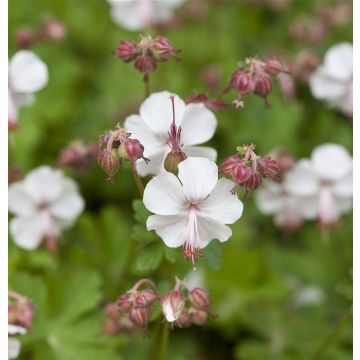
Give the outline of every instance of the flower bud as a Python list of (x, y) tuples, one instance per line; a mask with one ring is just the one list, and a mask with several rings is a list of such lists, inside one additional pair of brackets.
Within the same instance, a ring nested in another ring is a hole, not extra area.
[(190, 313), (189, 310), (185, 309), (184, 309), (179, 317), (177, 321), (177, 325), (181, 328), (185, 328), (190, 326), (192, 322), (192, 318)]
[(111, 319), (108, 319), (104, 322), (103, 327), (103, 333), (108, 336), (110, 336), (114, 335), (119, 331), (119, 327), (117, 323), (115, 321)]
[(128, 312), (130, 308), (132, 305), (131, 294), (127, 293), (125, 293), (118, 299), (116, 303), (118, 311), (123, 313)]
[(234, 155), (227, 157), (223, 162), (220, 167), (220, 171), (225, 175), (223, 176), (232, 177), (234, 167), (244, 164), (244, 161), (237, 156), (237, 155)]
[(115, 52), (116, 56), (122, 59), (125, 63), (129, 63), (137, 57), (138, 50), (138, 46), (135, 42), (126, 40), (128, 41), (121, 41), (118, 47)]
[(164, 162), (164, 167), (167, 171), (177, 175), (178, 171), (178, 164), (187, 158), (184, 152), (180, 150), (171, 150), (167, 155)]
[(98, 162), (100, 166), (110, 177), (114, 176), (119, 169), (120, 167), (120, 161), (117, 155), (115, 150), (109, 151), (105, 149), (98, 152)]
[(158, 299), (158, 297), (154, 291), (155, 290), (150, 289), (146, 289), (142, 291), (141, 290), (140, 296), (141, 296), (146, 300), (147, 304), (151, 304), (152, 303)]
[(152, 47), (152, 52), (157, 61), (166, 61), (174, 59), (177, 59), (177, 54), (181, 51), (178, 49), (173, 48), (172, 44), (171, 43), (166, 37), (160, 35), (156, 37), (155, 38)]
[(119, 313), (119, 309), (117, 304), (113, 303), (110, 303), (105, 306), (104, 311), (105, 315), (110, 318), (114, 318), (118, 317)]
[(15, 39), (16, 45), (20, 48), (27, 48), (32, 44), (34, 43), (35, 39), (35, 37), (32, 30), (26, 27), (22, 27), (16, 31), (15, 35)]
[(274, 76), (279, 74), (279, 73), (284, 71), (284, 67), (278, 60), (271, 58), (273, 59), (270, 59), (266, 60), (265, 65), (265, 71), (270, 75)]
[(267, 74), (262, 74), (257, 76), (256, 84), (255, 89), (255, 94), (266, 99), (269, 94), (272, 88), (272, 81), (269, 75)]
[(251, 174), (247, 181), (245, 181), (242, 185), (245, 191), (248, 191), (256, 189), (262, 182), (262, 178), (260, 174), (257, 170), (253, 170), (252, 168), (251, 173)]
[(251, 175), (251, 169), (245, 164), (240, 164), (242, 165), (235, 166), (233, 170), (232, 177), (233, 181), (237, 184), (241, 184), (248, 180)]
[(274, 160), (270, 157), (265, 157), (260, 159), (260, 167), (262, 174), (266, 177), (273, 179), (277, 176), (280, 170), (278, 164), (276, 160)]
[(231, 80), (231, 82), (233, 86), (238, 92), (241, 96), (248, 94), (254, 91), (255, 89), (255, 83), (254, 79), (249, 73), (242, 69), (239, 69), (233, 73)]
[(125, 150), (127, 155), (127, 159), (131, 161), (131, 162), (135, 162), (139, 159), (143, 158), (144, 148), (140, 141), (136, 139), (127, 139), (125, 142)]
[(150, 56), (146, 55), (142, 55), (142, 56), (137, 57), (135, 61), (135, 68), (139, 71), (146, 75), (147, 74), (154, 71), (155, 70), (157, 66), (155, 60)]
[(66, 29), (64, 23), (54, 18), (50, 18), (52, 19), (47, 19), (43, 24), (43, 32), (46, 37), (51, 40), (56, 41), (60, 41), (64, 39), (66, 34)]
[(30, 300), (26, 299), (18, 302), (18, 323), (28, 329), (32, 326), (33, 317), (34, 313), (34, 306), (33, 304)]
[(207, 313), (203, 311), (195, 309), (193, 309), (192, 314), (192, 322), (197, 325), (202, 326), (206, 324), (207, 322)]
[(149, 322), (151, 312), (149, 307), (137, 306), (132, 306), (130, 310), (130, 318), (132, 322), (136, 325), (140, 327), (146, 327), (148, 322)]
[(185, 301), (184, 297), (180, 291), (176, 290), (172, 290), (164, 295), (161, 299), (161, 305), (162, 311), (165, 317), (168, 322), (173, 322), (177, 320), (180, 316), (183, 310), (185, 305)]
[(197, 309), (199, 310), (206, 311), (210, 310), (210, 308), (209, 295), (207, 291), (201, 288), (193, 288), (189, 293), (189, 300), (192, 306)]

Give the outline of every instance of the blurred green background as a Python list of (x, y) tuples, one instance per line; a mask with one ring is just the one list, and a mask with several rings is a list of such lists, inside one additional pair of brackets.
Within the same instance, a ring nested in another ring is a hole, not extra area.
[[(352, 359), (351, 321), (347, 322), (332, 340), (331, 336), (351, 308), (352, 292), (352, 215), (347, 215), (332, 233), (327, 243), (314, 223), (308, 223), (295, 235), (284, 234), (274, 226), (271, 218), (260, 214), (251, 196), (246, 202), (243, 216), (233, 227), (233, 237), (220, 247), (215, 242), (205, 250), (205, 258), (198, 263), (218, 318), (204, 328), (175, 329), (170, 336), (169, 359), (285, 359), (310, 359), (330, 336), (330, 342), (323, 359)], [(84, 176), (77, 179), (87, 208), (74, 227), (64, 234), (58, 254), (52, 255), (42, 248), (29, 252), (9, 243), (10, 288), (32, 298), (37, 307), (32, 332), (21, 339), (23, 346), (20, 358), (41, 360), (146, 359), (152, 339), (143, 339), (141, 331), (131, 337), (122, 334), (111, 338), (102, 335), (102, 305), (107, 301), (113, 301), (140, 277), (151, 277), (165, 289), (170, 289), (175, 274), (181, 277), (191, 270), (190, 264), (182, 259), (181, 251), (168, 251), (160, 240), (144, 230), (145, 214), (140, 202), (132, 202), (138, 196), (127, 164), (119, 171), (115, 186), (105, 181), (105, 175), (95, 163)], [(99, 135), (137, 110), (143, 95), (142, 77), (131, 65), (123, 63), (112, 54), (121, 39), (137, 40), (139, 35), (120, 28), (111, 21), (107, 1), (12, 0), (9, 5), (9, 58), (17, 51), (14, 39), (15, 31), (21, 26), (39, 27), (45, 16), (54, 16), (66, 24), (67, 36), (61, 43), (39, 43), (31, 48), (49, 67), (49, 83), (37, 96), (36, 105), (21, 110), (19, 127), (14, 132), (15, 147), (10, 147), (9, 163), (19, 167), (24, 174), (42, 164), (56, 165), (58, 153), (74, 139), (82, 139), (87, 143), (97, 141)], [(152, 91), (168, 90), (184, 98), (192, 92), (207, 92), (201, 73), (208, 66), (219, 66), (223, 85), (229, 79), (238, 61), (253, 55), (265, 57), (280, 48), (290, 61), (307, 45), (288, 36), (289, 25), (299, 15), (313, 13), (316, 5), (333, 1), (294, 0), (280, 12), (266, 5), (256, 6), (245, 1), (228, 1), (204, 1), (208, 15), (198, 18), (182, 13), (182, 24), (179, 28), (161, 30), (181, 52), (181, 62), (162, 63), (151, 77)], [(218, 129), (210, 144), (217, 149), (219, 162), (243, 143), (256, 143), (258, 154), (265, 154), (278, 145), (286, 146), (297, 158), (308, 157), (315, 146), (325, 142), (339, 143), (352, 150), (352, 126), (349, 120), (313, 98), (305, 85), (297, 84), (298, 98), (290, 102), (284, 99), (276, 84), (269, 98), (273, 108), (266, 110), (261, 99), (254, 96), (245, 98), (245, 109), (229, 109), (217, 112)], [(333, 28), (324, 41), (312, 48), (322, 56), (331, 45), (341, 41), (352, 41), (352, 27), (351, 23)], [(67, 175), (76, 177), (70, 169)]]

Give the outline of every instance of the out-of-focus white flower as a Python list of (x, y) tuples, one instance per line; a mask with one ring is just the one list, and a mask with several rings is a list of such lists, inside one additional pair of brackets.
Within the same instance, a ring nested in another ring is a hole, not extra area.
[(70, 226), (82, 211), (84, 207), (84, 202), (78, 191), (76, 183), (72, 180), (65, 177), (61, 171), (53, 169), (47, 166), (41, 166), (28, 174), (24, 180), (11, 184), (9, 191), (9, 197), (8, 202), (9, 210), (16, 215), (10, 222), (10, 232), (16, 244), (25, 249), (32, 250), (39, 246), (44, 239), (48, 240), (48, 245), (54, 245), (54, 241), (60, 234), (62, 230)]
[(34, 93), (44, 88), (48, 81), (48, 70), (46, 65), (39, 57), (29, 50), (19, 50), (12, 58), (9, 63), (8, 88), (8, 117), (9, 127), (14, 127), (17, 123), (17, 114), (19, 106), (28, 106), (32, 104), (35, 98)]
[(107, 0), (111, 7), (111, 17), (116, 24), (130, 31), (137, 31), (152, 25), (165, 22), (171, 19), (173, 15), (173, 11), (182, 4), (185, 0)]
[(299, 161), (287, 175), (284, 182), (285, 189), (290, 194), (304, 199), (303, 206), (313, 218), (318, 218), (321, 224), (326, 225), (330, 225), (337, 222), (341, 214), (350, 211), (352, 207), (352, 196), (353, 192), (352, 185), (352, 158), (345, 148), (336, 144), (324, 144), (315, 148), (312, 153), (310, 160), (304, 159)]
[[(150, 159), (150, 163), (146, 164), (144, 160), (140, 159), (137, 163), (139, 175), (144, 176), (150, 174), (157, 174), (161, 172), (166, 155), (170, 152), (169, 139), (170, 126), (173, 120), (173, 112), (170, 98), (171, 94), (166, 91), (154, 93), (143, 102), (140, 108), (139, 115), (131, 115), (125, 121), (125, 128), (130, 133), (132, 138), (138, 139), (144, 147), (144, 157)], [(202, 104), (187, 104), (177, 96), (175, 96), (175, 121), (176, 125), (181, 127), (181, 138), (182, 150), (188, 156), (205, 157), (215, 162), (217, 154), (213, 148), (196, 146), (205, 142), (212, 138), (216, 129), (217, 121), (215, 115)]]
[(310, 77), (310, 88), (312, 93), (315, 98), (327, 101), (331, 106), (336, 108), (348, 115), (351, 116), (353, 111), (353, 49), (352, 44), (343, 42), (332, 47), (326, 53), (323, 64), (320, 65)]
[(14, 335), (21, 334), (26, 334), (27, 330), (23, 327), (11, 324), (8, 324), (8, 336), (9, 334), (8, 341), (8, 359), (13, 359), (17, 358), (20, 352), (21, 346), (21, 344), (19, 340), (13, 337)]
[(178, 177), (168, 172), (155, 177), (146, 185), (143, 201), (147, 209), (156, 214), (149, 217), (147, 221), (147, 230), (154, 230), (163, 240), (167, 246), (175, 248), (183, 245), (185, 258), (192, 259), (193, 265), (197, 257), (197, 250), (201, 255), (201, 249), (207, 246), (213, 238), (223, 242), (228, 240), (232, 233), (230, 228), (225, 224), (232, 224), (242, 216), (243, 205), (236, 195), (230, 194), (234, 183), (224, 178), (218, 180), (218, 169), (215, 163), (205, 158), (189, 157), (178, 165)]

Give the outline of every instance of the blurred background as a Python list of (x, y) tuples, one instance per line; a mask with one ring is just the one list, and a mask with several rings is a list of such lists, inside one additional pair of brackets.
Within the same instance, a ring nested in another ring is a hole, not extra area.
[[(306, 49), (322, 58), (327, 49), (338, 42), (352, 41), (351, 3), (342, 1), (282, 0), (230, 0), (188, 1), (176, 10), (174, 20), (148, 31), (130, 32), (118, 26), (111, 20), (109, 4), (104, 0), (70, 1), (14, 0), (9, 3), (9, 58), (18, 50), (15, 33), (23, 26), (38, 30), (45, 19), (55, 18), (63, 23), (66, 33), (62, 41), (43, 41), (30, 47), (49, 67), (49, 83), (38, 95), (34, 106), (21, 109), (19, 127), (10, 133), (9, 170), (23, 175), (42, 164), (57, 166), (60, 151), (79, 138), (86, 144), (96, 143), (100, 134), (123, 122), (126, 116), (137, 112), (143, 97), (143, 78), (130, 64), (126, 64), (112, 54), (122, 39), (138, 40), (140, 34), (166, 35), (176, 48), (182, 49), (181, 60), (162, 64), (151, 76), (151, 92), (167, 90), (184, 98), (195, 91), (216, 95), (227, 82), (240, 60), (257, 55), (264, 58), (277, 53), (289, 63), (297, 63), (301, 53)], [(168, 358), (176, 360), (188, 359), (310, 359), (325, 345), (326, 351), (319, 359), (352, 359), (352, 336), (351, 321), (342, 321), (352, 306), (352, 214), (343, 216), (341, 224), (331, 230), (329, 242), (325, 240), (315, 222), (308, 222), (297, 232), (289, 233), (275, 227), (272, 217), (261, 214), (254, 203), (254, 196), (248, 196), (242, 218), (232, 226), (233, 237), (220, 247), (215, 242), (205, 250), (205, 258), (199, 262), (197, 274), (210, 294), (213, 308), (219, 316), (205, 327), (176, 328), (170, 335)], [(138, 196), (128, 164), (124, 164), (114, 184), (107, 182), (105, 173), (94, 162), (82, 176), (65, 167), (66, 174), (76, 179), (87, 208), (73, 227), (65, 232), (55, 255), (42, 248), (32, 251), (21, 250), (9, 239), (9, 287), (33, 299), (36, 309), (32, 331), (21, 338), (22, 348), (20, 359), (78, 359), (146, 359), (153, 340), (144, 338), (141, 330), (130, 336), (121, 333), (111, 337), (103, 334), (103, 306), (130, 288), (140, 277), (150, 277), (164, 289), (171, 288), (173, 275), (184, 277), (191, 269), (190, 264), (182, 260), (181, 251), (167, 251), (160, 240), (137, 223), (146, 215), (138, 202), (133, 202)], [(339, 143), (352, 152), (352, 120), (312, 97), (305, 80), (296, 79), (296, 95), (287, 96), (276, 81), (269, 98), (272, 108), (266, 109), (261, 98), (250, 96), (245, 98), (245, 108), (217, 111), (218, 127), (210, 145), (217, 149), (219, 163), (239, 145), (254, 143), (258, 154), (267, 154), (276, 146), (285, 146), (296, 158), (309, 157), (314, 147), (326, 142)], [(322, 14), (333, 13), (341, 4), (351, 11), (322, 31), (318, 29)]]

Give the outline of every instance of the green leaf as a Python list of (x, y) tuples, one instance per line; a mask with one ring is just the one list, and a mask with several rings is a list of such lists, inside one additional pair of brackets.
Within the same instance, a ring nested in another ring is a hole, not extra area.
[(156, 270), (160, 264), (163, 257), (164, 250), (162, 244), (152, 244), (141, 249), (136, 259), (135, 267), (137, 271), (142, 272), (150, 272)]
[(135, 219), (140, 223), (145, 224), (147, 219), (151, 214), (145, 207), (143, 201), (138, 199), (137, 199), (133, 201), (133, 209), (135, 213), (134, 214)]
[(212, 241), (203, 251), (204, 251), (204, 261), (207, 267), (208, 267), (214, 270), (218, 270), (221, 268), (222, 260), (222, 256), (223, 254), (221, 246), (222, 246), (220, 242), (216, 241)]

